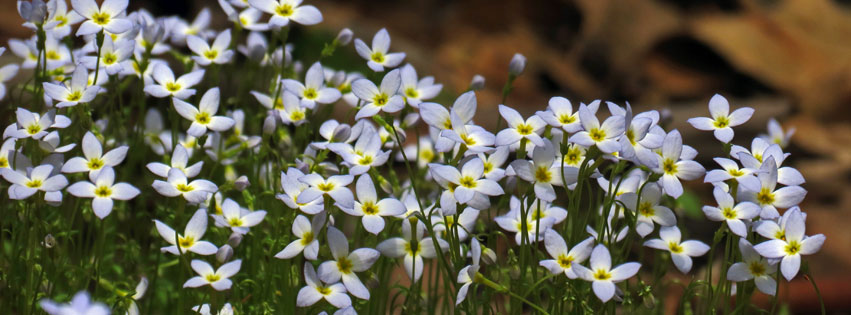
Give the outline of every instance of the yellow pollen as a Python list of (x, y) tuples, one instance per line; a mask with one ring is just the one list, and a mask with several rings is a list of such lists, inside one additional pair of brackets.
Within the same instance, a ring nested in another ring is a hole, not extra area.
[(533, 131), (533, 127), (527, 124), (521, 124), (516, 127), (517, 132), (522, 135), (528, 135), (532, 133)]
[(663, 170), (665, 174), (671, 175), (675, 175), (677, 172), (677, 166), (673, 160), (671, 159), (665, 159), (663, 163)]
[(374, 52), (370, 57), (371, 60), (377, 63), (382, 64), (384, 63), (385, 59), (385, 57), (383, 53), (379, 52)]
[(56, 27), (61, 27), (66, 25), (68, 21), (66, 16), (63, 16), (57, 15), (55, 18), (56, 21), (59, 21), (59, 24), (56, 25)]
[(477, 185), (476, 180), (469, 176), (465, 176), (460, 179), (460, 185), (466, 188), (475, 188)]
[(372, 202), (364, 202), (362, 206), (362, 211), (367, 215), (374, 215), (378, 214), (379, 210), (377, 206), (377, 205)]
[(727, 219), (730, 220), (737, 219), (738, 217), (737, 212), (731, 208), (729, 207), (725, 207), (727, 208), (722, 209), (723, 216)]
[(650, 202), (642, 202), (639, 207), (639, 212), (642, 216), (649, 217), (655, 215), (655, 210)]
[(102, 185), (97, 187), (94, 192), (96, 196), (104, 198), (111, 196), (112, 192), (111, 188), (107, 186)]
[(536, 169), (535, 174), (535, 178), (537, 182), (545, 183), (549, 183), (552, 179), (552, 175), (548, 167), (542, 166), (541, 166)]
[(493, 164), (490, 162), (484, 162), (483, 165), (483, 173), (486, 174), (490, 173), (493, 169)]
[(636, 144), (635, 138), (635, 134), (634, 130), (630, 128), (625, 132), (627, 138), (632, 146), (635, 146)]
[(76, 91), (69, 93), (66, 98), (67, 100), (71, 102), (75, 102), (80, 100), (82, 96), (82, 93), (79, 91)]
[(300, 121), (304, 119), (305, 118), (305, 114), (304, 111), (295, 111), (290, 114), (290, 120), (293, 121)]
[(750, 263), (748, 267), (751, 274), (756, 277), (764, 275), (766, 273), (766, 269), (764, 265), (758, 261), (754, 261)]
[(801, 245), (798, 241), (793, 241), (788, 243), (784, 249), (785, 253), (788, 255), (794, 255), (799, 253), (801, 249)]
[(568, 124), (572, 123), (576, 121), (576, 117), (572, 115), (567, 114), (563, 114), (559, 116), (559, 122), (562, 124)]
[(108, 13), (102, 12), (97, 12), (92, 15), (92, 20), (94, 23), (102, 26), (106, 24), (110, 21), (110, 16)]
[(352, 272), (353, 263), (346, 257), (341, 257), (337, 262), (337, 266), (339, 271), (343, 274), (348, 274)]
[(181, 89), (181, 85), (177, 83), (173, 82), (170, 82), (166, 84), (165, 88), (169, 91), (173, 93), (178, 91)]
[(8, 161), (7, 157), (0, 157), (0, 168), (8, 168)]
[(26, 184), (27, 187), (32, 188), (39, 188), (41, 187), (43, 183), (42, 180), (38, 179), (35, 179), (28, 181)]
[(316, 90), (313, 88), (306, 88), (303, 93), (304, 97), (304, 98), (308, 99), (312, 99), (310, 100), (317, 98), (318, 94)]
[(184, 193), (193, 191), (195, 189), (191, 186), (186, 184), (178, 184), (176, 187), (177, 190)]
[(54, 50), (49, 50), (46, 54), (46, 58), (50, 60), (57, 60), (61, 59), (61, 57), (58, 52), (57, 52)]
[(289, 4), (283, 4), (277, 6), (274, 11), (276, 14), (284, 17), (288, 17), (292, 15), (294, 12), (293, 7)]
[(744, 175), (745, 174), (743, 171), (736, 169), (730, 169), (728, 172), (731, 176), (736, 177), (740, 177)]
[(420, 253), (421, 249), (417, 241), (412, 240), (412, 241), (405, 243), (404, 248), (406, 253), (407, 253), (412, 256), (416, 256)]
[(452, 126), (451, 120), (448, 118), (444, 121), (443, 126), (446, 129), (453, 129)]
[(359, 159), (358, 163), (361, 165), (371, 165), (373, 161), (373, 158), (374, 157), (366, 155), (368, 156), (363, 156)]
[(229, 219), (229, 225), (233, 227), (241, 227), (243, 224), (243, 222), (241, 218), (236, 217)]
[(730, 122), (728, 117), (724, 116), (720, 117), (719, 117), (714, 120), (713, 125), (717, 128), (723, 128), (728, 127)]
[(598, 269), (593, 275), (593, 279), (601, 281), (609, 280), (612, 276), (610, 272), (606, 270), (602, 269)]
[(412, 87), (410, 87), (405, 90), (405, 95), (410, 98), (416, 98), (419, 96), (419, 92), (414, 88)]
[(318, 189), (324, 192), (328, 192), (334, 189), (334, 184), (332, 183), (319, 183), (321, 184), (317, 185), (317, 189)]
[(317, 286), (317, 291), (324, 296), (331, 294), (331, 289), (327, 287), (323, 286), (319, 286), (318, 288)]
[(563, 254), (559, 255), (557, 261), (559, 264), (563, 269), (567, 269), (571, 268), (572, 262), (574, 261), (574, 257)]
[(41, 131), (41, 126), (37, 124), (32, 124), (28, 126), (27, 129), (28, 134), (32, 135), (36, 134)]
[(207, 281), (212, 283), (213, 282), (219, 281), (221, 278), (222, 277), (218, 275), (214, 273), (215, 274), (209, 274), (205, 276), (205, 278)]
[(92, 170), (97, 170), (103, 167), (105, 164), (103, 160), (95, 157), (90, 160), (89, 161), (87, 167)]
[(461, 134), (460, 137), (465, 143), (468, 147), (475, 145), (476, 143), (475, 139), (465, 134)]
[(679, 244), (675, 242), (669, 242), (668, 247), (669, 245), (669, 250), (673, 253), (681, 253), (683, 250), (682, 246)]
[(218, 55), (218, 51), (214, 50), (208, 50), (204, 52), (203, 55), (206, 59), (216, 59)]
[(775, 200), (774, 193), (767, 188), (762, 188), (758, 194), (757, 195), (757, 201), (762, 205), (773, 205)]
[(206, 112), (199, 112), (195, 117), (196, 122), (205, 125), (209, 123), (210, 123), (211, 119), (210, 114)]
[(178, 242), (179, 247), (182, 248), (189, 248), (193, 246), (195, 242), (193, 237), (179, 237)]
[(601, 129), (597, 128), (593, 128), (589, 133), (590, 138), (594, 141), (596, 142), (600, 142), (606, 139), (606, 132)]
[(373, 101), (375, 104), (375, 105), (380, 107), (385, 105), (387, 104), (389, 100), (389, 96), (384, 93), (380, 93), (374, 97)]
[(307, 245), (311, 243), (314, 239), (314, 236), (311, 230), (306, 232), (302, 234), (302, 239), (301, 244), (303, 245)]

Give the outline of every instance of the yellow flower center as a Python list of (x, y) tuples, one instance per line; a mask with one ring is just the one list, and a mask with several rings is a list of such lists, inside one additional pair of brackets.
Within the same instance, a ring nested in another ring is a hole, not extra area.
[(419, 95), (419, 93), (416, 88), (412, 87), (410, 87), (405, 90), (405, 95), (410, 98), (417, 98)]
[(679, 244), (675, 242), (669, 242), (668, 246), (670, 251), (673, 253), (681, 253), (683, 250), (682, 246)]
[(28, 134), (32, 135), (36, 134), (41, 131), (41, 126), (35, 123), (28, 126), (27, 129)]
[(536, 168), (535, 174), (535, 178), (537, 182), (548, 183), (552, 180), (552, 176), (551, 172), (549, 168), (544, 166), (540, 166)]
[(56, 25), (56, 27), (61, 27), (66, 25), (68, 21), (66, 16), (57, 15), (55, 18), (56, 21), (59, 21), (59, 24)]
[(606, 134), (604, 130), (597, 128), (593, 128), (589, 133), (590, 138), (594, 141), (596, 142), (600, 142), (606, 139)]
[(413, 240), (412, 241), (405, 243), (404, 248), (406, 253), (407, 253), (412, 256), (415, 256), (419, 254), (421, 250), (421, 248), (417, 242)]
[(363, 156), (359, 159), (358, 163), (361, 165), (371, 165), (373, 161), (373, 157), (368, 155), (367, 156)]
[(331, 294), (331, 289), (327, 287), (323, 286), (319, 286), (318, 288), (317, 286), (317, 291), (324, 296)]
[(362, 211), (367, 215), (375, 215), (379, 213), (379, 210), (376, 204), (372, 202), (364, 202), (362, 206)]
[(663, 170), (665, 174), (672, 175), (676, 175), (678, 167), (672, 159), (665, 159), (663, 163)]
[(519, 124), (516, 129), (519, 134), (522, 135), (528, 135), (532, 133), (533, 131), (533, 127), (527, 124)]
[(287, 17), (291, 16), (294, 12), (292, 5), (288, 4), (281, 4), (276, 7), (274, 11), (276, 14), (285, 17)]
[(490, 162), (484, 162), (483, 165), (483, 173), (486, 174), (490, 173), (493, 169), (493, 164)]
[(311, 230), (306, 232), (302, 234), (302, 239), (301, 244), (306, 246), (307, 245), (311, 243), (314, 239), (314, 236)]
[(316, 98), (317, 98), (318, 94), (316, 90), (313, 88), (306, 88), (303, 93), (304, 97), (304, 98), (312, 100)]
[(387, 104), (389, 100), (389, 96), (387, 94), (383, 93), (380, 93), (374, 97), (373, 101), (375, 104), (375, 105), (380, 107), (385, 105)]
[(104, 161), (100, 158), (95, 157), (88, 161), (88, 168), (91, 170), (97, 170), (101, 168), (105, 165)]
[(117, 61), (118, 57), (113, 53), (106, 53), (102, 58), (104, 64), (107, 65), (111, 65), (115, 63)]
[(205, 276), (205, 279), (210, 283), (218, 281), (222, 278), (218, 275), (214, 273), (215, 274), (209, 274)]
[(108, 13), (102, 12), (97, 12), (92, 15), (92, 20), (94, 23), (102, 26), (110, 22), (110, 16)]
[(444, 122), (443, 125), (444, 129), (453, 129), (451, 119), (447, 118)]
[(195, 189), (191, 186), (186, 184), (181, 184), (183, 183), (176, 185), (176, 189), (184, 193), (193, 191)]
[(94, 192), (96, 196), (104, 198), (111, 196), (112, 192), (111, 188), (107, 186), (103, 185), (101, 185), (96, 188)]
[(460, 185), (466, 188), (475, 188), (477, 185), (476, 180), (469, 176), (465, 176), (460, 179)]
[(321, 183), (317, 185), (317, 189), (324, 192), (328, 192), (334, 189), (334, 184), (332, 183)]
[(42, 180), (38, 179), (32, 179), (26, 183), (26, 186), (30, 188), (40, 188), (42, 185), (43, 184)]
[(337, 262), (337, 266), (339, 271), (343, 274), (348, 274), (352, 272), (353, 263), (346, 257), (341, 257)]
[(70, 93), (66, 96), (67, 101), (74, 102), (79, 101), (82, 97), (82, 93), (79, 91), (74, 91)]
[(737, 211), (729, 207), (725, 207), (722, 211), (723, 216), (727, 219), (730, 220), (737, 219), (738, 217)]
[(205, 112), (199, 112), (195, 117), (196, 122), (197, 122), (204, 125), (208, 124), (211, 120), (211, 117), (209, 113)]
[(472, 146), (476, 144), (476, 140), (473, 138), (465, 134), (461, 134), (460, 137), (468, 147)]
[(57, 52), (54, 50), (48, 50), (46, 54), (46, 58), (50, 60), (57, 60), (61, 59), (61, 57), (58, 52)]
[(379, 52), (374, 52), (370, 57), (371, 60), (375, 62), (380, 64), (384, 63), (385, 59), (385, 57), (383, 53)]
[(595, 280), (602, 281), (609, 280), (612, 276), (610, 272), (604, 269), (599, 269), (594, 272), (593, 277)]
[(750, 272), (753, 276), (758, 277), (763, 275), (766, 273), (766, 269), (764, 265), (758, 261), (752, 261), (748, 266)]
[(564, 269), (568, 269), (571, 268), (572, 263), (575, 259), (571, 256), (563, 254), (559, 255), (557, 261), (560, 266)]
[(173, 93), (178, 91), (181, 89), (181, 85), (177, 83), (173, 82), (170, 82), (166, 84), (165, 88), (169, 91)]
[(193, 246), (195, 242), (193, 237), (179, 237), (178, 242), (179, 247), (182, 248), (189, 248)]
[(558, 119), (561, 124), (568, 124), (572, 123), (576, 121), (576, 117), (573, 115), (565, 114), (561, 114)]
[(218, 51), (216, 50), (208, 50), (204, 52), (203, 55), (206, 59), (210, 59), (211, 60), (216, 59), (218, 55)]
[(801, 249), (801, 245), (802, 244), (797, 241), (793, 241), (788, 243), (784, 249), (785, 253), (788, 255), (794, 255), (799, 253)]
[(762, 188), (758, 194), (757, 195), (757, 201), (762, 205), (769, 205), (773, 204), (775, 200), (774, 193), (767, 188)]
[(305, 118), (305, 114), (304, 111), (298, 110), (300, 111), (295, 111), (290, 114), (290, 120), (293, 121), (300, 121), (304, 119)]
[(626, 130), (625, 134), (631, 145), (634, 146), (636, 145), (635, 137), (635, 133), (633, 129), (632, 130), (631, 128)]
[(743, 171), (736, 169), (730, 169), (728, 172), (731, 176), (736, 177), (740, 177), (744, 175), (745, 174)]
[(233, 218), (231, 218), (228, 222), (230, 226), (235, 227), (239, 227), (243, 226), (243, 222), (241, 218), (235, 217)]
[(724, 116), (723, 116), (715, 119), (713, 125), (717, 128), (723, 128), (728, 127), (730, 122), (728, 117)]
[[(435, 155), (433, 151), (429, 149), (421, 148), (420, 151), (420, 159), (426, 162), (430, 162), (434, 160), (435, 156)], [(488, 172), (487, 170), (486, 173)]]
[(8, 165), (8, 161), (7, 157), (0, 157), (0, 168), (6, 168), (10, 165)]
[(642, 216), (649, 217), (655, 215), (655, 209), (653, 208), (653, 204), (649, 202), (642, 202), (639, 207), (639, 212)]

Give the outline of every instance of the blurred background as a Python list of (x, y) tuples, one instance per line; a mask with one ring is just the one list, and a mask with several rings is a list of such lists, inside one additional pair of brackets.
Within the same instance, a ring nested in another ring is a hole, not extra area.
[[(808, 212), (808, 234), (824, 233), (828, 238), (820, 254), (807, 258), (831, 313), (851, 313), (851, 109), (851, 0), (617, 0), (535, 1), (483, 0), (461, 1), (439, 0), (322, 0), (308, 2), (323, 11), (324, 22), (305, 31), (331, 38), (344, 26), (369, 43), (375, 31), (386, 26), (392, 37), (391, 51), (404, 51), (421, 76), (432, 75), (445, 86), (439, 102), (447, 104), (467, 88), (474, 73), (486, 77), (486, 88), (478, 94), (479, 106), (477, 121), (493, 129), (509, 60), (515, 52), (527, 56), (528, 64), (507, 102), (526, 116), (545, 108), (550, 96), (565, 96), (576, 104), (602, 98), (623, 105), (627, 101), (637, 110), (670, 108), (673, 118), (670, 128), (679, 128), (688, 143), (701, 151), (701, 163), (709, 169), (717, 166), (707, 158), (722, 151), (710, 132), (699, 132), (686, 123), (687, 117), (708, 116), (707, 101), (716, 92), (728, 98), (733, 108), (750, 105), (758, 111), (746, 125), (736, 128), (736, 144), (750, 147), (746, 140), (765, 130), (768, 119), (775, 116), (785, 127), (797, 130), (787, 151), (793, 153), (790, 163), (805, 175), (809, 193), (801, 208)], [(215, 0), (132, 0), (130, 9), (145, 8), (157, 15), (178, 15), (191, 20), (204, 5), (214, 10), (213, 28), (220, 30), (228, 25)], [(793, 313), (815, 313), (820, 309), (813, 288), (800, 276), (780, 290)], [(0, 41), (5, 44), (8, 38), (30, 36), (8, 0), (0, 12)], [(710, 235), (717, 224), (698, 219), (688, 224)], [(690, 187), (704, 200), (712, 200), (709, 186), (696, 183)], [(354, 56), (353, 47), (346, 47), (345, 52)], [(759, 302), (767, 303), (770, 299), (760, 295)], [(2, 63), (10, 62), (8, 53)]]

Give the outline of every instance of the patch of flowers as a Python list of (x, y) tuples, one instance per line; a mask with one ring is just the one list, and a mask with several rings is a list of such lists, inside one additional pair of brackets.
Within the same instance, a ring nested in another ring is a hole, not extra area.
[[(709, 116), (689, 119), (695, 129), (712, 131), (724, 153), (713, 158), (718, 167), (698, 163), (699, 150), (684, 143), (680, 131), (667, 128), (664, 111), (633, 112), (631, 105), (596, 100), (582, 104), (557, 95), (530, 116), (507, 104), (498, 104), (498, 128), (489, 130), (477, 116), (477, 91), (485, 87), (480, 75), (453, 100), (433, 76), (422, 77), (398, 48), (391, 49), (390, 32), (381, 28), (369, 44), (345, 28), (318, 51), (296, 38), (324, 19), (317, 7), (294, 0), (218, 0), (218, 8), (204, 9), (192, 22), (181, 17), (157, 17), (144, 10), (128, 11), (128, 0), (73, 0), (17, 1), (17, 9), (33, 37), (8, 42), (16, 61), (0, 68), (0, 96), (8, 113), (0, 155), (2, 229), (0, 233), (0, 302), (14, 314), (129, 314), (452, 313), (479, 314), (663, 312), (660, 300), (673, 286), (684, 286), (677, 312), (756, 312), (750, 301), (756, 291), (773, 296), (771, 310), (776, 309), (781, 284), (802, 274), (812, 280), (804, 257), (818, 252), (826, 236), (806, 233), (802, 174), (786, 163), (790, 133), (771, 120), (768, 134), (736, 146), (733, 128), (749, 122), (754, 109), (732, 105), (720, 94), (708, 101)], [(699, 195), (688, 188), (712, 191), (698, 223), (716, 231), (711, 239), (700, 240), (686, 228), (681, 200)], [(518, 54), (509, 62), (502, 103), (526, 68), (527, 58)], [(221, 30), (209, 27), (212, 14), (224, 14), (232, 26)], [(359, 59), (357, 64), (333, 61), (341, 53)], [(704, 187), (683, 184), (703, 180)]]

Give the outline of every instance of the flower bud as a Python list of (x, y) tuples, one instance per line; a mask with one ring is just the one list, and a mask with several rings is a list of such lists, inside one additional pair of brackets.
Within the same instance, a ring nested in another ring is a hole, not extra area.
[(340, 46), (344, 46), (348, 45), (351, 41), (353, 36), (353, 32), (348, 28), (345, 28), (340, 31), (335, 39), (335, 40)]
[(55, 237), (51, 234), (47, 234), (44, 238), (44, 240), (42, 243), (42, 245), (46, 248), (52, 248), (56, 245), (56, 241)]
[(497, 262), (497, 258), (496, 254), (492, 249), (482, 246), (481, 258), (484, 263), (487, 264), (494, 264)]
[(151, 46), (151, 49), (154, 44), (162, 40), (165, 33), (165, 28), (160, 21), (155, 22), (147, 23), (141, 23), (142, 33), (142, 37), (146, 44)]
[(409, 113), (403, 118), (402, 122), (402, 126), (404, 127), (408, 127), (412, 126), (418, 122), (420, 117), (421, 116), (417, 113)]
[(351, 134), (351, 128), (349, 125), (345, 124), (341, 124), (336, 127), (335, 127), (334, 131), (332, 135), (332, 141), (335, 142), (342, 142), (348, 140)]
[(509, 74), (516, 76), (521, 75), (524, 70), (526, 66), (526, 57), (521, 54), (517, 53), (512, 57), (509, 66)]
[(243, 238), (243, 235), (239, 233), (233, 232), (228, 239), (227, 244), (234, 248), (238, 247), (238, 246), (241, 242)]
[(275, 116), (271, 114), (264, 119), (262, 130), (263, 128), (263, 133), (268, 135), (274, 133), (277, 123), (276, 116)]
[(235, 188), (239, 191), (243, 191), (245, 189), (250, 186), (250, 183), (247, 177), (248, 176), (243, 175), (239, 177), (238, 177), (234, 183)]
[(230, 245), (226, 244), (221, 247), (218, 250), (216, 254), (216, 258), (219, 263), (224, 263), (230, 260), (233, 256), (234, 252), (233, 248)]
[(482, 76), (478, 74), (474, 75), (470, 84), (470, 90), (480, 90), (484, 88), (485, 80), (486, 79)]

